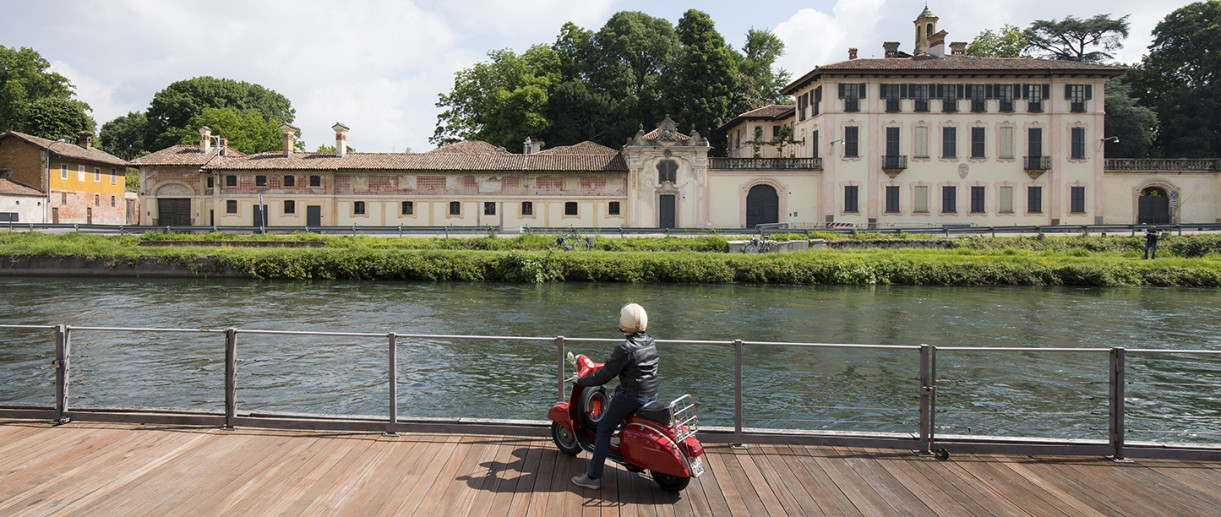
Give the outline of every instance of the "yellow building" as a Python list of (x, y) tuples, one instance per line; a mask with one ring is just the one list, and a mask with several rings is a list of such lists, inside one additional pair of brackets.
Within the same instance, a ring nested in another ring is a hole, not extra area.
[(45, 139), (18, 132), (0, 134), (0, 170), (7, 177), (37, 190), (44, 196), (40, 218), (34, 222), (126, 225), (130, 205), (136, 202), (125, 198), (126, 161), (92, 147), (92, 133), (82, 131), (76, 144)]

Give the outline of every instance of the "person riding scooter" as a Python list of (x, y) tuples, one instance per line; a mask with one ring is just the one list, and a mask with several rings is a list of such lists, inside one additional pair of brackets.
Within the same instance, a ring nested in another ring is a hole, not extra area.
[(620, 383), (602, 419), (598, 424), (593, 454), (586, 473), (571, 479), (573, 483), (584, 488), (601, 489), (600, 480), (613, 433), (629, 414), (648, 403), (656, 400), (658, 393), (657, 370), (659, 358), (654, 341), (646, 332), (648, 320), (646, 311), (638, 304), (630, 303), (621, 308), (619, 330), (626, 334), (625, 340), (617, 345), (602, 367), (583, 377), (574, 377), (574, 384), (587, 387), (603, 385), (617, 375)]

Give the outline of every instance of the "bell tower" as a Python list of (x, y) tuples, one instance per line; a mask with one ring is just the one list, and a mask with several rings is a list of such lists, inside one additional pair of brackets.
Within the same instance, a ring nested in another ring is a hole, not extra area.
[(925, 8), (914, 22), (916, 33), (915, 45), (913, 55), (928, 54), (931, 47), (930, 42), (930, 38), (938, 33), (937, 25), (938, 17), (931, 13), (926, 4)]

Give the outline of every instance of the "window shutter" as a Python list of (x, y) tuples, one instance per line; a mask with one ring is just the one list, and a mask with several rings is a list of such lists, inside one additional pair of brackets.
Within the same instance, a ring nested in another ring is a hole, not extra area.
[(900, 98), (909, 98), (910, 89), (908, 84), (904, 83), (900, 85)]
[(985, 90), (986, 90), (985, 94), (986, 98), (990, 99), (995, 98), (995, 89), (993, 84), (987, 84)]
[(838, 98), (843, 99), (845, 96), (845, 90), (846, 84), (844, 83), (839, 83), (838, 86)]
[(1046, 99), (1045, 100), (1050, 98), (1050, 85), (1048, 84), (1043, 84), (1042, 87), (1042, 99)]
[(1087, 84), (1084, 86), (1085, 88), (1084, 100), (1091, 100), (1092, 98), (1092, 86), (1093, 85)]
[(1064, 87), (1065, 96), (1065, 100), (1072, 100), (1072, 85), (1065, 84)]
[(963, 98), (964, 96), (965, 85), (963, 84), (957, 84), (956, 87), (956, 97), (959, 98)]
[(860, 99), (865, 99), (866, 97), (866, 84), (864, 83), (859, 83), (858, 88), (858, 95)]

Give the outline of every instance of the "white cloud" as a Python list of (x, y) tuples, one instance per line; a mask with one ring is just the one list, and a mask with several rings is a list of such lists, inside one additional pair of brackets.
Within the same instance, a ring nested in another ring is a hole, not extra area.
[(779, 60), (778, 65), (788, 70), (797, 77), (818, 65), (847, 60), (847, 49), (851, 47), (861, 48), (862, 57), (866, 57), (865, 44), (872, 35), (883, 10), (884, 0), (839, 0), (829, 13), (810, 8), (801, 9), (790, 18), (778, 24), (773, 31), (785, 44), (786, 54)]

